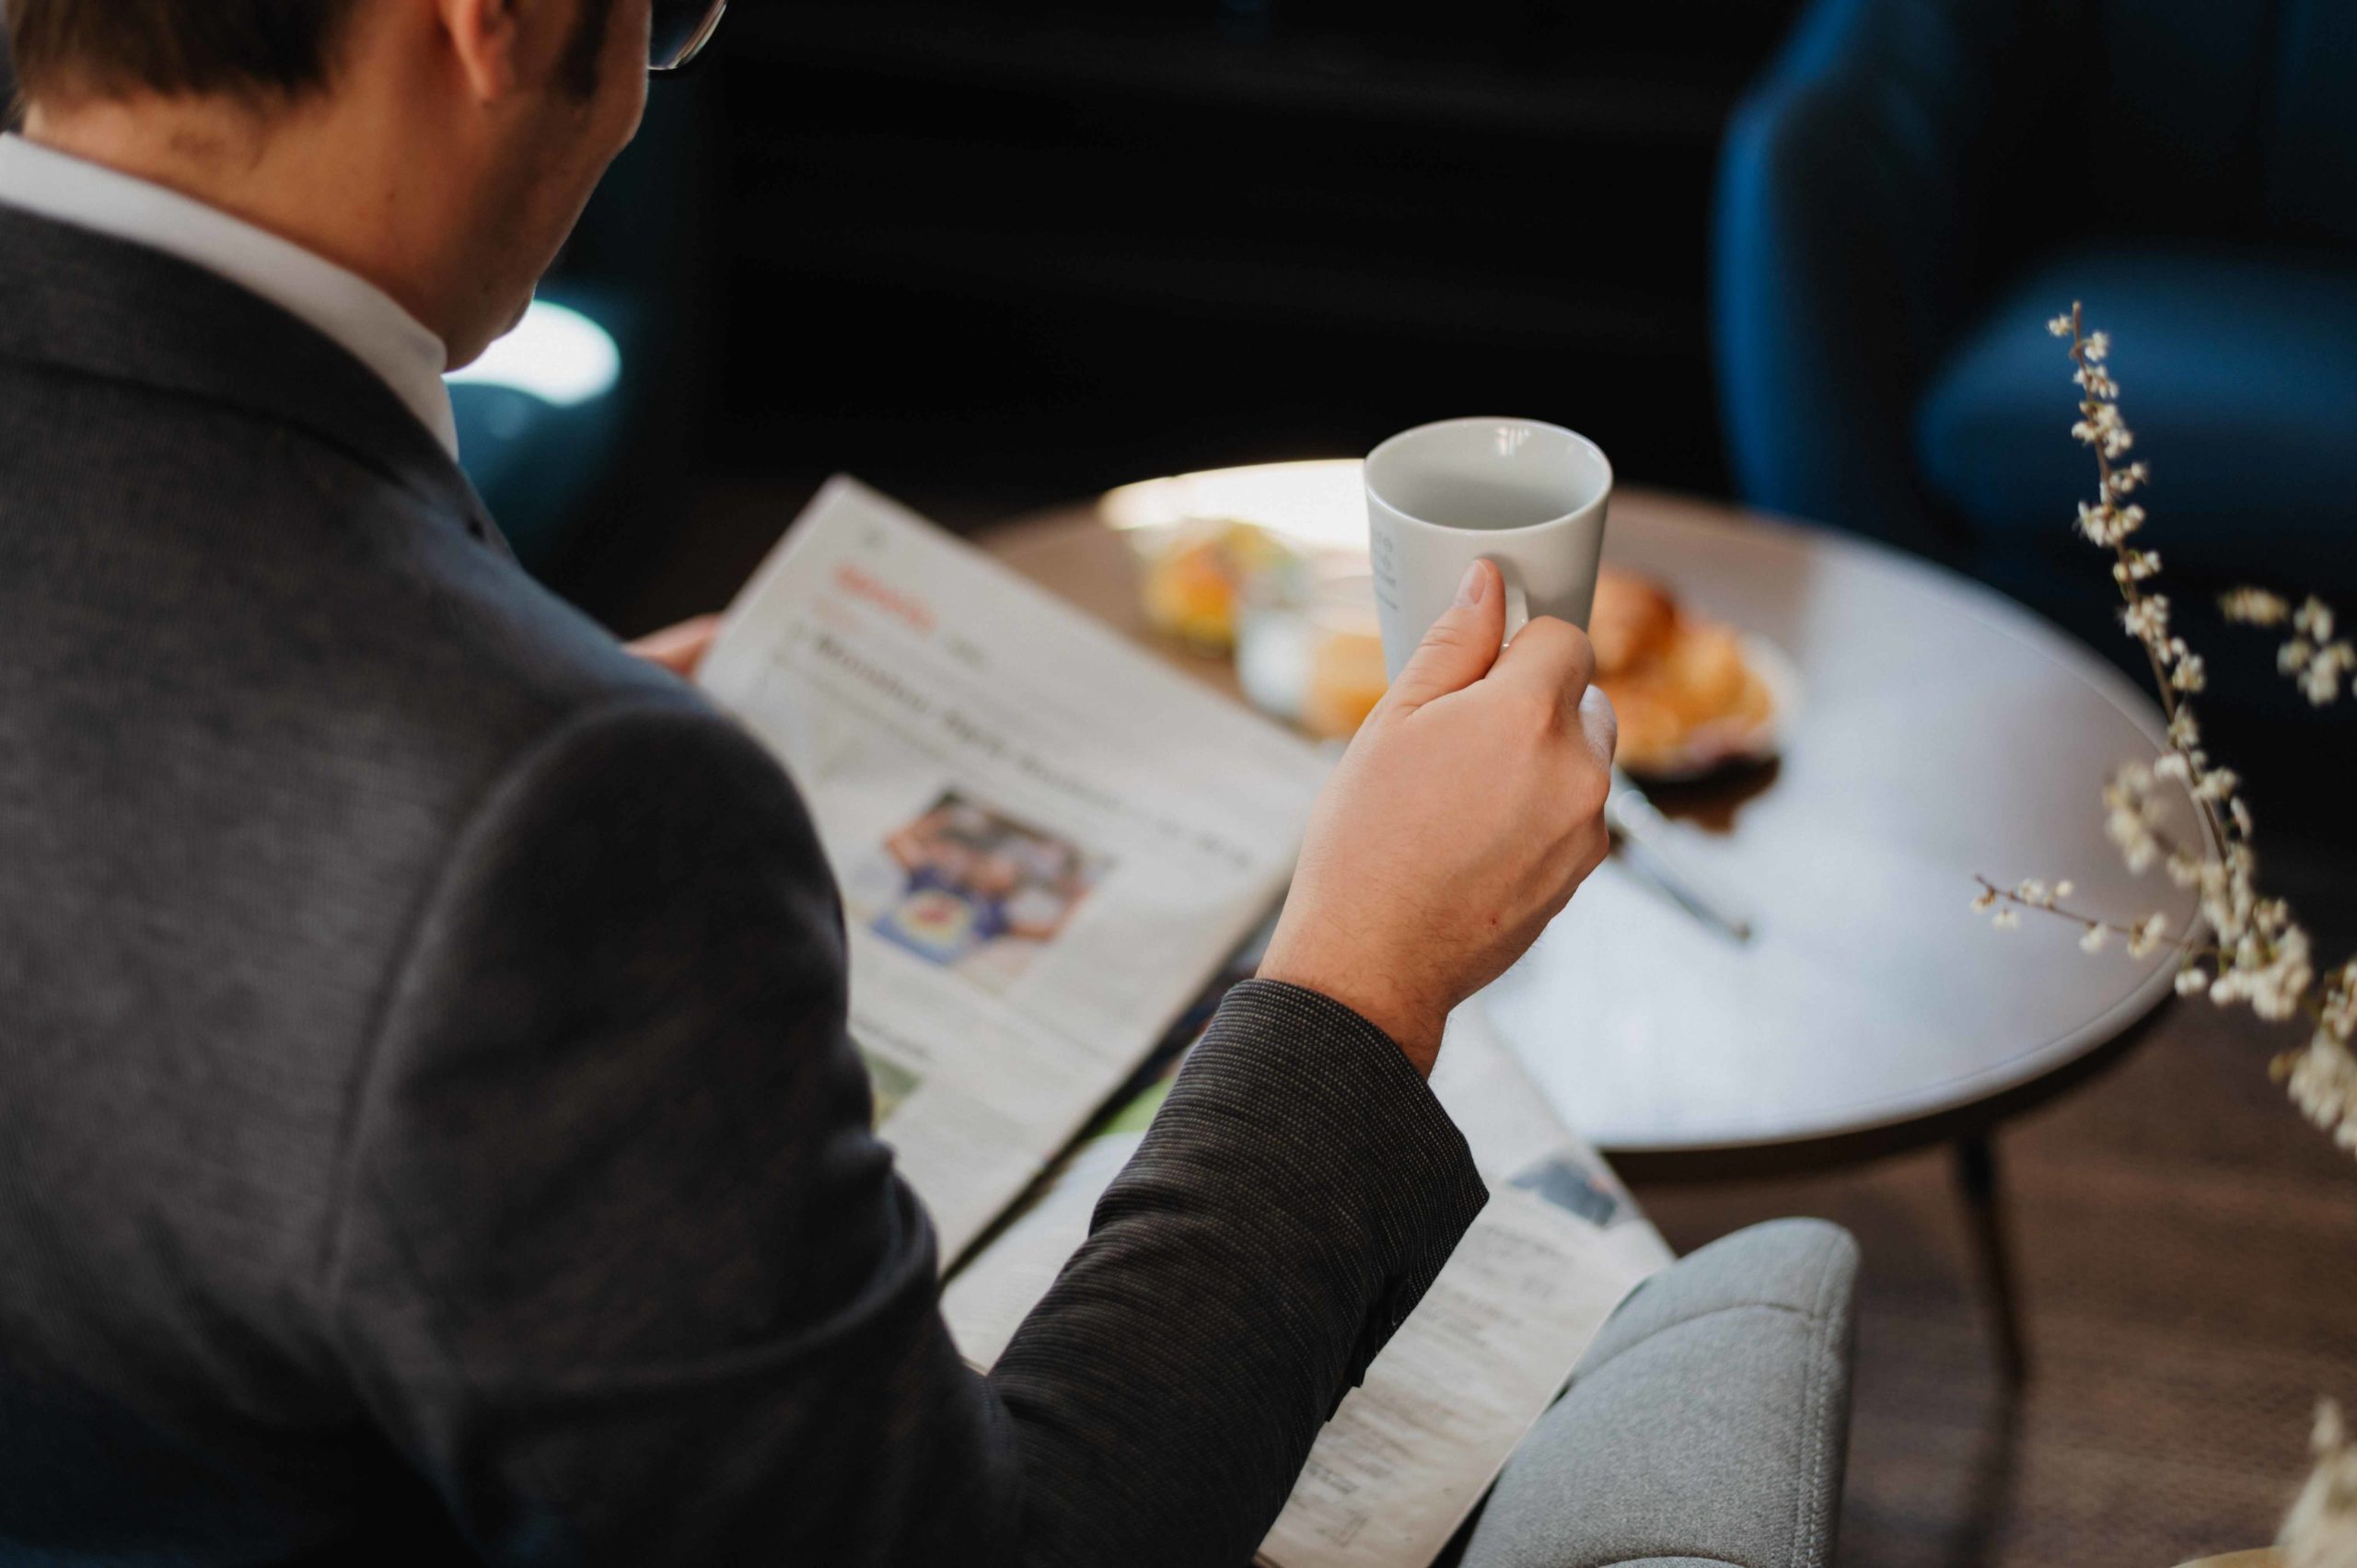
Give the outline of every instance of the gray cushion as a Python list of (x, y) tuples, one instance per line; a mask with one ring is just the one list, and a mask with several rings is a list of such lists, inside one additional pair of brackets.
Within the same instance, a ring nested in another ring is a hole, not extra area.
[(1506, 1469), (1470, 1538), (1464, 1568), (1663, 1568), (1733, 1564), (1739, 1568), (1820, 1568), (1831, 1559), (1847, 1432), (1852, 1299), (1859, 1254), (1848, 1233), (1823, 1222), (1788, 1219), (1747, 1229), (1702, 1249), (1637, 1290), (1597, 1336), (1563, 1397), (1543, 1418)]

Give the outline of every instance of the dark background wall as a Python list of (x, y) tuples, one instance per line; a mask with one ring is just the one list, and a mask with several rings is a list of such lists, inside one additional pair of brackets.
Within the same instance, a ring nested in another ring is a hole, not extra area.
[(1461, 0), (1449, 6), (1365, 0), (1132, 0), (1119, 7), (1056, 0), (775, 0), (737, 7), (710, 71), (656, 91), (710, 96), (719, 123), (717, 254), (679, 286), (717, 291), (714, 396), (700, 418), (704, 471), (776, 476), (843, 468), (967, 519), (1059, 499), (1153, 472), (1258, 459), (1356, 451), (1407, 423), (1467, 412), (1521, 412), (1573, 424), (1601, 440), (1628, 478), (1711, 491), (1725, 483), (1710, 390), (1704, 303), (1708, 188), (1724, 115), (1796, 9), (1789, 1), (1596, 5), (1567, 0)]

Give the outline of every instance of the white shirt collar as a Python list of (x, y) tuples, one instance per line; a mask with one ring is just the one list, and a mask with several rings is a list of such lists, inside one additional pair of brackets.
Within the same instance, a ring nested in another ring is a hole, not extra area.
[(448, 352), (441, 339), (369, 282), (284, 238), (178, 192), (9, 134), (0, 135), (0, 202), (42, 216), (162, 250), (220, 275), (292, 313), (343, 346), (377, 373), (455, 459), (458, 453), (457, 424), (443, 377)]

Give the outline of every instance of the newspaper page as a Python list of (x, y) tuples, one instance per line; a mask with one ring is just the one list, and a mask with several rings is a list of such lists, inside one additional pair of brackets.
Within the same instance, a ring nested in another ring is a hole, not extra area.
[(1603, 1157), (1560, 1120), (1551, 1103), (1490, 1024), (1487, 1008), (1475, 1003), (1459, 1007), (1451, 1017), (1430, 1086), (1468, 1141), (1477, 1166), (1492, 1183), (1504, 1183), (1534, 1194), (1597, 1228), (1600, 1247), (1638, 1278), (1671, 1264), (1676, 1255)]
[[(1433, 1087), (1468, 1138), (1492, 1196), (1425, 1297), (1320, 1434), (1291, 1496), (1258, 1555), (1271, 1568), (1428, 1568), (1569, 1376), (1582, 1353), (1626, 1293), (1673, 1256), (1603, 1161), (1559, 1123), (1473, 1007), (1453, 1018)], [(946, 1286), (942, 1309), (965, 1358), (987, 1370), (1086, 1236), (1095, 1203), (1143, 1137), (1132, 1129), (1087, 1143), (1021, 1215)]]
[(955, 1262), (1141, 1064), (1166, 1027), (1282, 894), (1327, 764), (1307, 743), (1191, 682), (998, 563), (849, 479), (825, 486), (731, 609), (699, 677), (709, 693), (779, 753), (807, 801), (843, 896), (851, 972), (850, 1027), (874, 1082), (879, 1131), (935, 1219), (945, 1268)]
[(1428, 1293), (1325, 1428), (1259, 1557), (1270, 1568), (1428, 1568), (1566, 1382), (1596, 1332), (1631, 1289), (1675, 1257), (1603, 1159), (1559, 1121), (1512, 1054), (1490, 1033), (1483, 1010), (1469, 1005), (1453, 1014), (1431, 1086), (1466, 1137), (1492, 1197)]

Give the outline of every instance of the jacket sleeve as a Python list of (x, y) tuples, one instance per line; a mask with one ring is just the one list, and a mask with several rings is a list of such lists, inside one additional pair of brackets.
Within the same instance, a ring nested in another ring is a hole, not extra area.
[(366, 1408), (495, 1563), (1242, 1563), (1280, 1508), (1319, 1424), (1434, 1276), (1485, 1197), (1460, 1137), (1394, 1045), (1358, 1016), (1314, 993), (1253, 982), (1225, 1005), (1136, 1156), (1101, 1202), (1089, 1240), (986, 1379), (963, 1365), (937, 1312), (936, 1251), (923, 1211), (871, 1132), (868, 1083), (846, 1033), (842, 917), (818, 842), (788, 783), (753, 741), (683, 694), (581, 717), (536, 748), (484, 801), (419, 918), (353, 1109), (323, 1265), (332, 1341)]

